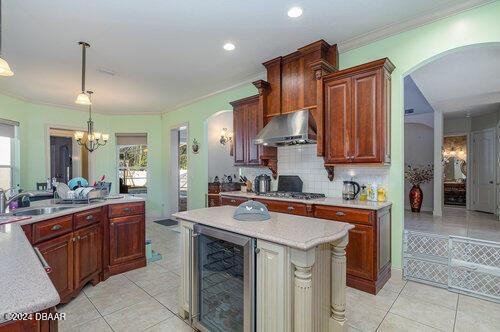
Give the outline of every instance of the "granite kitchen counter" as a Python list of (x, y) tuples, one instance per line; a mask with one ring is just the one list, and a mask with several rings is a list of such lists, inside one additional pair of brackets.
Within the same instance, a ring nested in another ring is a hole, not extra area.
[(258, 195), (254, 193), (250, 193), (238, 191), (233, 191), (231, 192), (221, 192), (220, 195), (228, 197), (235, 197), (251, 199), (273, 200), (282, 201), (303, 203), (313, 205), (324, 205), (351, 208), (373, 210), (379, 210), (392, 205), (392, 203), (388, 201), (384, 202), (373, 202), (369, 201), (349, 200), (343, 200), (342, 198), (332, 197), (328, 197), (316, 199), (309, 199), (311, 200), (289, 198), (267, 197), (268, 196)]
[(9, 313), (34, 313), (54, 306), (58, 304), (60, 299), (58, 294), (45, 270), (19, 224), (16, 223), (0, 225), (0, 323), (7, 321)]
[(235, 207), (229, 206), (216, 207), (199, 209), (176, 213), (174, 217), (191, 222), (205, 225), (255, 238), (260, 239), (298, 249), (303, 250), (307, 250), (324, 243), (329, 243), (344, 237), (353, 226), (347, 223), (331, 221), (316, 218), (271, 212), (270, 211), (271, 219), (264, 221), (249, 222), (247, 221), (239, 221), (233, 218)]

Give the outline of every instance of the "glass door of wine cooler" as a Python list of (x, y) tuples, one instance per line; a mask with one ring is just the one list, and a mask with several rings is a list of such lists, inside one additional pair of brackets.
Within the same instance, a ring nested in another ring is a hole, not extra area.
[(254, 265), (255, 253), (255, 240), (251, 238), (213, 228), (195, 224), (194, 231), (196, 242), (193, 280), (197, 307), (197, 312), (194, 318), (194, 326), (203, 331), (233, 331), (250, 332), (255, 330), (255, 270)]

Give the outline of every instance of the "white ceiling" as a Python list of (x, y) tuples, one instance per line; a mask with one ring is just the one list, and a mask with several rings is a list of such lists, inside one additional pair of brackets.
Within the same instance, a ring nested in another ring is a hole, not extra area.
[(462, 117), (469, 113), (473, 116), (489, 113), (500, 110), (500, 43), (499, 45), (479, 46), (468, 47), (446, 55), (431, 62), (416, 70), (410, 75), (425, 97), (435, 110), (441, 110), (447, 118), (454, 117)]
[[(14, 78), (0, 78), (0, 91), (34, 102), (75, 108), (74, 100), (80, 89), (80, 61), (81, 51), (77, 44), (80, 39), (91, 43), (88, 55), (87, 89), (94, 90), (94, 108), (96, 112), (120, 114), (154, 113), (168, 111), (206, 95), (253, 79), (263, 72), (261, 62), (293, 51), (299, 47), (322, 38), (333, 44), (348, 41), (350, 46), (357, 45), (353, 38), (363, 36), (357, 40), (369, 41), (366, 34), (377, 30), (378, 37), (417, 25), (433, 19), (489, 1), (477, 0), (422, 0), (416, 1), (382, 0), (372, 1), (352, 0), (310, 1), (272, 0), (233, 1), (225, 0), (188, 0), (178, 1), (156, 0), (70, 0), (32, 0), (14, 1), (3, 2), (3, 54), (15, 72)], [(304, 8), (304, 15), (297, 19), (289, 19), (285, 13), (294, 4)], [(222, 46), (228, 40), (236, 44), (236, 50), (230, 53), (223, 50)], [(99, 67), (117, 73), (113, 76), (98, 72)]]

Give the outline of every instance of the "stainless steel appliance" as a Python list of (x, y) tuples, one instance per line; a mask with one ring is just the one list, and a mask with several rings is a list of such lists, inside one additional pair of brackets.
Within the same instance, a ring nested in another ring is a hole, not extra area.
[(354, 200), (360, 191), (360, 186), (357, 182), (353, 181), (343, 181), (343, 187), (342, 196), (344, 200)]
[(271, 177), (265, 174), (261, 174), (255, 178), (254, 185), (254, 189), (255, 193), (259, 194), (263, 194), (268, 192), (270, 191), (271, 183)]
[(307, 200), (323, 198), (326, 196), (324, 194), (316, 193), (291, 192), (278, 191), (274, 191), (263, 194), (262, 195), (262, 196), (279, 198), (287, 198), (300, 199)]
[(210, 227), (198, 224), (194, 226), (192, 251), (194, 255), (192, 278), (191, 302), (194, 306), (190, 310), (194, 327), (201, 331), (243, 331), (248, 332), (255, 331), (255, 239)]
[(307, 109), (299, 111), (272, 117), (270, 121), (258, 134), (254, 141), (255, 144), (262, 144), (268, 146), (278, 146), (298, 144), (316, 143), (317, 137), (317, 125), (311, 113)]

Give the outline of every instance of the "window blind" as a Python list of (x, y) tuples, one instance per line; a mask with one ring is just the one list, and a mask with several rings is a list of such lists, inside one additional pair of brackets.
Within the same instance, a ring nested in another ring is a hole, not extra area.
[(3, 137), (15, 138), (16, 127), (20, 125), (19, 124), (18, 122), (8, 120), (0, 118), (0, 136)]
[(140, 133), (136, 134), (116, 134), (117, 145), (147, 145), (147, 134), (145, 133)]

